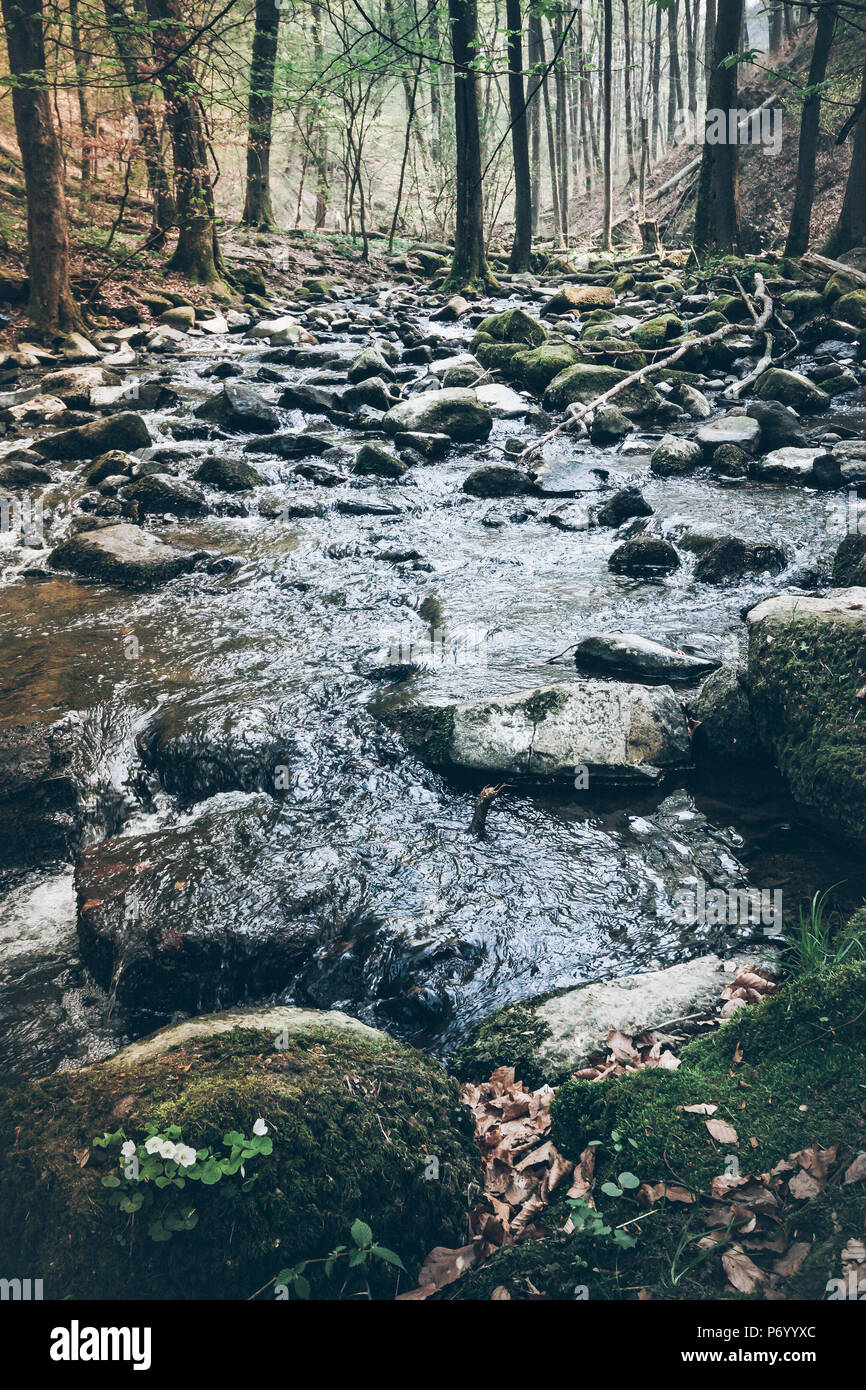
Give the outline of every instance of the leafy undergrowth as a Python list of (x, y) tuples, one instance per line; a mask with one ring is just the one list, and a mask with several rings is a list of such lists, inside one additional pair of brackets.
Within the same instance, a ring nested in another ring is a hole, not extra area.
[(681, 1051), (679, 1069), (638, 1070), (604, 1081), (571, 1080), (559, 1088), (551, 1102), (549, 1140), (558, 1155), (575, 1164), (571, 1185), (561, 1181), (536, 1217), (535, 1239), (524, 1239), (495, 1253), (435, 1296), (450, 1299), (691, 1299), (843, 1297), (838, 1288), (866, 1283), (864, 1118), (866, 1101), (866, 964), (854, 963), (802, 977)]

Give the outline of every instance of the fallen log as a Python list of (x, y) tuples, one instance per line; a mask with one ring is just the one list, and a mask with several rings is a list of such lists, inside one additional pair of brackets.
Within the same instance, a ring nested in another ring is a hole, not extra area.
[(801, 259), (806, 262), (816, 265), (832, 273), (842, 273), (858, 283), (866, 285), (866, 273), (836, 260), (825, 257), (814, 252), (807, 252)]

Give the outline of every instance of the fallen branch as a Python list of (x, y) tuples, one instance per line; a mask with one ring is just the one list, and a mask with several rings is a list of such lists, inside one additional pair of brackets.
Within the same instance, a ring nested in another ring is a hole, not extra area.
[(801, 259), (805, 262), (814, 264), (833, 273), (840, 272), (857, 282), (866, 285), (866, 273), (836, 260), (825, 257), (814, 252), (807, 252)]
[(771, 333), (766, 333), (765, 338), (765, 352), (752, 372), (738, 382), (732, 384), (721, 393), (721, 400), (735, 400), (773, 364), (773, 341)]
[(469, 828), (470, 832), (480, 837), (484, 834), (487, 816), (492, 804), (509, 785), (504, 783), (497, 786), (489, 785), (483, 788), (478, 796)]
[[(673, 365), (691, 350), (707, 348), (735, 333), (743, 331), (743, 324), (726, 324), (720, 328), (697, 338), (688, 339), (670, 354), (658, 362), (650, 363), (625, 377), (599, 396), (582, 406), (573, 403), (567, 407), (566, 417), (561, 423), (524, 449), (518, 458), (518, 463), (526, 463), (549, 441), (571, 426), (581, 421), (590, 413), (609, 401), (627, 387), (646, 378), (650, 374)], [(774, 311), (773, 302), (765, 287), (763, 276), (755, 271), (755, 293), (761, 304), (761, 314), (755, 319), (754, 329), (759, 332), (766, 331)]]

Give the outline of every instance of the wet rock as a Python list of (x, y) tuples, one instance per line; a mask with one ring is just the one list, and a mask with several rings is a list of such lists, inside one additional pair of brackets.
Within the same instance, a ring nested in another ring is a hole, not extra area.
[[(135, 1012), (167, 1017), (176, 1010), (198, 1013), (230, 1004), (250, 995), (272, 993), (287, 987), (326, 933), (336, 888), (331, 871), (315, 868), (316, 855), (273, 856), (273, 848), (281, 833), (279, 805), (262, 793), (244, 797), (234, 794), (205, 805), (192, 821), (179, 828), (103, 841), (83, 853), (76, 869), (79, 938), (83, 960), (99, 982), (115, 990), (118, 1004)], [(270, 865), (267, 876), (258, 872), (264, 857)]]
[(371, 377), (376, 377), (386, 380), (394, 380), (394, 370), (384, 354), (382, 345), (375, 343), (365, 348), (352, 362), (348, 370), (347, 377), (349, 382), (354, 384)]
[(198, 418), (208, 420), (233, 433), (269, 434), (279, 427), (280, 420), (277, 411), (253, 388), (243, 382), (227, 381), (220, 393), (198, 407), (195, 413)]
[(511, 344), (524, 345), (535, 348), (544, 343), (547, 337), (547, 330), (523, 309), (515, 308), (485, 318), (479, 324), (472, 342), (472, 351), (476, 351), (480, 344), (488, 340)]
[(590, 786), (594, 778), (603, 783), (655, 780), (661, 773), (689, 765), (690, 751), (683, 713), (676, 696), (669, 687), (587, 680), (541, 688), (490, 701), (464, 704), (421, 704), (393, 713), (408, 744), (436, 765), (519, 778), (573, 781), (580, 768), (588, 769)]
[(709, 418), (711, 414), (710, 404), (706, 397), (695, 387), (686, 382), (679, 382), (676, 387), (673, 397), (690, 418), (698, 420), (704, 420)]
[(866, 535), (858, 533), (846, 535), (838, 547), (833, 558), (832, 575), (834, 585), (839, 587), (866, 586)]
[(133, 451), (148, 447), (152, 441), (149, 431), (141, 416), (132, 412), (123, 412), (60, 432), (34, 442), (32, 447), (46, 458), (63, 462), (75, 462), (92, 458), (111, 450)]
[(131, 476), (138, 462), (134, 456), (122, 450), (111, 450), (95, 458), (86, 473), (87, 482), (92, 485), (98, 485), (108, 477), (114, 475)]
[(810, 413), (826, 409), (830, 402), (830, 397), (807, 378), (799, 373), (775, 367), (765, 371), (755, 384), (755, 395), (760, 399), (778, 401), (793, 408), (799, 412)]
[(194, 476), (198, 482), (225, 492), (233, 493), (248, 490), (262, 485), (264, 481), (258, 471), (243, 460), (219, 455), (214, 455), (203, 460)]
[(341, 407), (345, 409), (354, 409), (360, 407), (368, 407), (383, 414), (388, 411), (394, 401), (387, 382), (379, 377), (367, 377), (356, 384), (348, 387), (343, 391), (340, 400)]
[(745, 451), (735, 444), (721, 444), (714, 450), (710, 463), (713, 473), (720, 477), (729, 479), (746, 477), (748, 473), (750, 460)]
[(866, 647), (866, 587), (834, 589), (821, 598), (786, 592), (759, 604), (746, 615), (749, 633), (748, 681), (752, 708), (760, 738), (770, 750), (800, 812), (825, 834), (841, 836), (862, 851), (866, 846), (866, 741), (863, 736), (864, 651)]
[(413, 453), (421, 455), (425, 460), (431, 461), (444, 457), (452, 446), (452, 441), (448, 435), (443, 433), (424, 433), (416, 431), (401, 431), (394, 436), (395, 445), (400, 449), (411, 449)]
[(51, 475), (49, 471), (33, 463), (12, 461), (14, 462), (0, 462), (0, 486), (14, 490), (40, 486), (51, 481)]
[(364, 444), (355, 456), (353, 471), (357, 474), (378, 476), (390, 479), (400, 479), (407, 471), (407, 465), (389, 450), (381, 446), (373, 444)]
[(639, 536), (625, 541), (615, 549), (608, 561), (608, 566), (613, 573), (630, 576), (651, 578), (668, 574), (679, 568), (681, 561), (674, 547), (667, 541), (659, 538)]
[(608, 527), (618, 527), (625, 521), (633, 517), (645, 517), (653, 514), (653, 509), (636, 486), (631, 486), (617, 491), (599, 510), (596, 517), (597, 524)]
[(163, 706), (137, 738), (138, 750), (146, 766), (158, 774), (164, 789), (188, 803), (203, 800), (219, 793), (233, 791), (263, 791), (277, 796), (288, 788), (289, 765), (295, 761), (295, 715), (280, 705), (226, 705), (223, 701), (213, 702), (191, 700)]
[(199, 558), (198, 552), (181, 549), (165, 543), (136, 525), (124, 524), (104, 526), (97, 530), (82, 531), (62, 542), (50, 555), (49, 564), (53, 569), (69, 570), (81, 578), (133, 588), (147, 588), (160, 584), (192, 569)]
[(612, 307), (616, 304), (616, 295), (613, 289), (606, 286), (578, 285), (566, 285), (546, 301), (541, 311), (544, 318), (568, 314), (577, 310)]
[(692, 473), (701, 463), (703, 452), (701, 444), (694, 441), (682, 438), (666, 433), (653, 453), (651, 459), (651, 470), (655, 475), (663, 477), (681, 475)]
[(760, 426), (757, 420), (744, 414), (732, 414), (708, 422), (697, 430), (695, 438), (702, 448), (708, 461), (720, 445), (732, 444), (747, 453), (753, 452), (760, 436)]
[(332, 435), (311, 430), (287, 431), (274, 435), (261, 436), (249, 442), (245, 447), (245, 452), (256, 453), (264, 453), (291, 460), (320, 456), (334, 448), (335, 440)]
[(635, 328), (632, 335), (633, 341), (639, 346), (644, 348), (655, 349), (661, 348), (667, 342), (682, 335), (684, 328), (683, 321), (673, 313), (666, 313), (645, 321)]
[(490, 383), (476, 387), (476, 396), (490, 411), (494, 419), (523, 419), (532, 408), (529, 403), (510, 387), (497, 383)]
[(301, 326), (296, 319), (289, 315), (274, 319), (264, 319), (246, 329), (247, 336), (258, 339), (267, 338), (274, 345), (315, 344), (316, 338)]
[(466, 389), (428, 391), (403, 401), (388, 411), (383, 422), (386, 432), (391, 435), (407, 432), (444, 433), (453, 441), (464, 442), (486, 439), (492, 427), (492, 416), (489, 410), (478, 398), (474, 391)]
[(201, 516), (208, 512), (207, 500), (201, 488), (195, 483), (163, 473), (154, 473), (130, 483), (124, 494), (125, 499), (136, 504), (140, 515), (160, 515), (166, 513), (178, 516)]
[(750, 467), (751, 476), (759, 480), (796, 484), (833, 489), (842, 485), (841, 462), (824, 447), (804, 448), (785, 447), (771, 452), (762, 459), (754, 461)]
[(463, 484), (463, 491), (474, 497), (510, 497), (528, 494), (534, 491), (531, 480), (525, 471), (505, 465), (492, 464), (481, 466), (468, 475)]
[(695, 723), (692, 740), (696, 759), (701, 762), (718, 763), (722, 768), (731, 760), (755, 767), (767, 758), (755, 726), (743, 670), (733, 666), (723, 666), (707, 679), (697, 697), (688, 703), (688, 713)]
[(73, 767), (75, 744), (74, 732), (69, 720), (65, 719), (53, 724), (38, 722), (0, 727), (0, 867), (28, 867), (55, 859), (67, 858), (79, 837), (79, 785)]
[(575, 503), (564, 503), (552, 511), (538, 518), (558, 530), (566, 532), (579, 532), (586, 531), (590, 524), (588, 511)]
[[(579, 363), (566, 369), (551, 381), (544, 394), (543, 403), (547, 409), (563, 409), (570, 404), (588, 405), (615, 385), (626, 378), (628, 373), (612, 367), (590, 365)], [(617, 407), (628, 417), (634, 419), (652, 416), (662, 400), (653, 386), (645, 380), (639, 380), (619, 392), (615, 399)]]
[(635, 426), (621, 410), (615, 405), (600, 406), (594, 413), (590, 434), (591, 441), (596, 444), (603, 444), (615, 441), (622, 438), (633, 430)]
[(698, 680), (720, 664), (712, 658), (694, 655), (630, 632), (591, 634), (580, 641), (575, 651), (575, 664), (580, 671), (592, 674), (611, 674), (641, 681), (686, 683)]
[(574, 365), (580, 356), (575, 348), (565, 343), (546, 342), (532, 349), (521, 349), (514, 354), (507, 372), (510, 379), (527, 388), (540, 396), (552, 380), (568, 367)]
[(196, 316), (195, 306), (189, 304), (174, 305), (158, 314), (158, 322), (172, 328), (185, 332), (195, 326)]
[(805, 439), (800, 427), (799, 418), (795, 411), (780, 401), (751, 401), (744, 412), (758, 421), (760, 428), (760, 448), (770, 451), (788, 446), (801, 447), (805, 446)]
[(787, 558), (782, 547), (768, 542), (749, 542), (737, 537), (727, 537), (712, 542), (695, 565), (694, 577), (697, 581), (718, 584), (762, 573), (778, 574), (786, 567)]

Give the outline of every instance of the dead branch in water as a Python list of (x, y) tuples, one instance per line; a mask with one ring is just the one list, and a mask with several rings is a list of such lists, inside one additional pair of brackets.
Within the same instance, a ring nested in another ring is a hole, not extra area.
[(469, 832), (479, 837), (485, 834), (486, 820), (491, 806), (501, 793), (508, 788), (509, 784), (504, 783), (496, 786), (490, 785), (483, 788), (478, 795), (469, 828)]

